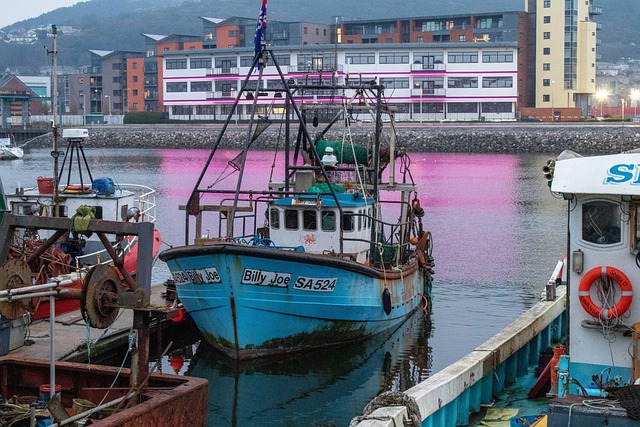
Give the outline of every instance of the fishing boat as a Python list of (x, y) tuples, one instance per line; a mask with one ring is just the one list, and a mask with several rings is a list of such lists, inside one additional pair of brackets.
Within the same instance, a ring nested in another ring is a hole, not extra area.
[[(423, 227), (424, 212), (408, 167), (408, 155), (396, 149), (394, 109), (383, 100), (384, 87), (375, 81), (350, 85), (334, 80), (327, 85), (300, 74), (298, 78), (285, 77), (275, 57), (264, 42), (258, 42), (254, 60), (185, 208), (185, 245), (160, 252), (160, 258), (169, 265), (179, 298), (208, 342), (233, 359), (249, 359), (337, 345), (367, 338), (399, 324), (414, 311), (429, 304), (433, 262), (431, 234)], [(276, 136), (284, 154), (278, 150), (281, 179), (259, 179), (261, 188), (247, 186), (246, 177), (255, 178), (255, 172), (245, 167), (250, 148), (258, 143), (270, 123), (279, 122), (283, 128)], [(253, 99), (243, 150), (231, 160), (218, 149), (240, 100), (244, 100)], [(340, 141), (326, 139), (332, 125), (346, 123), (343, 133), (347, 136), (350, 116), (354, 111), (367, 112), (376, 122), (370, 141), (360, 146), (348, 140)], [(311, 135), (310, 123), (320, 123), (318, 111), (330, 112), (327, 126)], [(277, 83), (264, 84), (262, 80), (267, 67), (278, 75)], [(226, 184), (227, 172), (237, 173), (236, 184)], [(266, 94), (272, 105), (257, 104)], [(320, 104), (322, 97), (333, 101)], [(189, 227), (195, 219), (195, 233)], [(259, 20), (256, 39), (262, 28)]]
[(6, 137), (2, 137), (0, 140), (0, 160), (11, 160), (20, 159), (23, 157), (24, 153), (23, 149), (17, 145), (13, 144), (11, 138)]
[[(22, 230), (14, 236), (14, 241), (9, 254), (12, 259), (33, 257), (29, 262), (35, 285), (53, 282), (63, 283), (68, 291), (75, 288), (75, 292), (66, 292), (74, 298), (61, 300), (56, 306), (56, 313), (59, 314), (80, 308), (76, 295), (92, 266), (103, 263), (116, 263), (124, 286), (135, 277), (137, 270), (137, 236), (127, 236), (112, 242), (114, 250), (107, 250), (99, 235), (82, 232), (82, 224), (92, 219), (131, 222), (156, 222), (155, 190), (144, 185), (116, 183), (109, 177), (97, 178), (92, 175), (82, 146), (89, 136), (87, 129), (62, 129), (62, 138), (68, 144), (57, 178), (39, 177), (34, 179), (33, 186), (16, 188), (14, 192), (6, 194), (7, 206), (12, 214), (45, 217), (71, 217), (79, 226), (76, 230), (59, 233), (48, 230)], [(48, 297), (32, 299), (26, 309), (32, 313), (32, 320), (49, 317)], [(155, 227), (152, 252), (155, 260), (160, 250), (162, 240), (159, 231)], [(44, 244), (51, 239), (51, 245)]]
[[(413, 425), (434, 426), (486, 425), (499, 419), (513, 426), (539, 426), (595, 425), (626, 426), (637, 425), (640, 415), (640, 305), (634, 297), (640, 263), (640, 153), (635, 151), (618, 154), (585, 157), (568, 150), (543, 165), (543, 172), (553, 195), (567, 204), (567, 254), (557, 265), (546, 286), (543, 299), (508, 327), (464, 357), (422, 383), (403, 392), (404, 402), (392, 407), (388, 396), (375, 397), (361, 416), (353, 418), (351, 426), (383, 427), (395, 425), (390, 419), (416, 419)], [(484, 424), (476, 424), (481, 417)]]
[[(125, 289), (134, 289), (138, 262), (137, 235), (116, 235), (109, 237), (100, 233), (83, 232), (92, 219), (122, 222), (156, 222), (155, 190), (144, 185), (121, 183), (109, 176), (94, 178), (82, 145), (89, 139), (88, 129), (58, 129), (55, 109), (53, 109), (53, 127), (52, 175), (35, 177), (31, 186), (18, 186), (13, 193), (6, 194), (7, 207), (11, 214), (44, 218), (74, 218), (74, 228), (66, 231), (33, 228), (17, 229), (8, 256), (10, 260), (25, 259), (31, 272), (33, 285), (56, 283), (60, 286), (53, 294), (48, 289), (43, 296), (23, 303), (20, 311), (31, 312), (31, 319), (36, 320), (50, 316), (49, 298), (57, 297), (62, 300), (55, 306), (55, 315), (82, 308), (84, 316), (86, 307), (79, 304), (83, 283), (90, 281), (89, 273), (94, 266), (105, 264), (114, 265)], [(53, 55), (52, 77), (53, 85), (52, 105), (57, 105), (57, 27), (52, 25), (53, 50), (47, 52)], [(154, 227), (153, 231), (152, 259), (157, 257), (162, 241), (159, 231)], [(60, 162), (59, 140), (60, 135), (67, 145), (62, 162)], [(14, 318), (19, 314), (14, 312), (9, 316), (3, 315)]]

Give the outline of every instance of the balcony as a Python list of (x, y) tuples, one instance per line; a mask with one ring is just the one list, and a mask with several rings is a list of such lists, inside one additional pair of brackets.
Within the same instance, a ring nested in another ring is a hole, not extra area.
[(445, 88), (422, 88), (422, 90), (419, 88), (414, 88), (411, 93), (413, 97), (421, 97), (425, 98), (432, 97), (440, 97), (445, 96)]
[(207, 69), (207, 75), (239, 75), (239, 68), (237, 67), (220, 67), (222, 68), (217, 68)]
[(413, 71), (445, 71), (445, 64), (443, 63), (429, 64), (413, 63), (411, 67), (412, 72)]
[[(334, 65), (323, 65), (318, 67), (317, 65), (304, 66), (302, 65), (295, 66), (293, 65), (288, 65), (288, 73), (304, 74), (321, 72), (320, 73), (334, 73)], [(337, 71), (342, 72), (343, 70), (343, 65), (339, 64), (337, 67)]]
[(237, 93), (237, 92), (232, 91), (229, 90), (225, 91), (206, 92), (206, 99), (230, 99), (234, 98)]

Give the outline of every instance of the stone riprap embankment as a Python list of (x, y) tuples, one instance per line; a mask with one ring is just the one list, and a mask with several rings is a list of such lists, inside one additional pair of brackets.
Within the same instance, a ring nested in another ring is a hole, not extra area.
[[(481, 153), (558, 153), (567, 149), (583, 154), (615, 153), (640, 148), (640, 126), (615, 126), (533, 126), (484, 127), (476, 126), (448, 126), (426, 125), (422, 127), (398, 127), (397, 132), (397, 147), (410, 152), (458, 152)], [(150, 126), (140, 127), (122, 126), (116, 127), (102, 126), (89, 128), (90, 138), (84, 147), (111, 148), (161, 148), (210, 149), (216, 141), (220, 132), (221, 126)], [(282, 146), (284, 131), (279, 124), (274, 124), (261, 135), (252, 145), (251, 149), (274, 149)], [(221, 148), (241, 148), (248, 137), (241, 126), (228, 128), (221, 142)], [(351, 128), (350, 137), (358, 146), (364, 144), (372, 138), (373, 126)], [(327, 140), (342, 141), (349, 134), (340, 128), (327, 133)], [(27, 146), (32, 147), (51, 147), (51, 141), (46, 138), (41, 138)], [(312, 135), (323, 128), (319, 127), (310, 129)]]

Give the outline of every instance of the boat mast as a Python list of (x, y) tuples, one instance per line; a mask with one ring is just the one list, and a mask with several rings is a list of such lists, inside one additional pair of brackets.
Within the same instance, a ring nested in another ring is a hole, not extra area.
[(57, 26), (52, 24), (53, 50), (47, 53), (52, 54), (52, 105), (53, 121), (52, 125), (53, 139), (53, 149), (51, 154), (54, 159), (53, 188), (53, 201), (54, 203), (53, 208), (54, 216), (59, 217), (58, 186), (58, 159), (59, 155), (58, 148), (58, 139), (57, 116), (56, 114), (58, 98), (57, 93)]

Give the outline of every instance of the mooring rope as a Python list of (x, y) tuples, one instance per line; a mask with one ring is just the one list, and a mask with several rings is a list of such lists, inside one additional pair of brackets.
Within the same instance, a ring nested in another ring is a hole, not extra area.
[(362, 421), (370, 419), (385, 420), (390, 419), (387, 417), (369, 417), (378, 408), (390, 406), (405, 406), (407, 410), (407, 414), (411, 427), (421, 427), (421, 416), (420, 411), (415, 399), (403, 392), (386, 391), (380, 394), (367, 404), (363, 411), (363, 416), (359, 416), (352, 419), (349, 427), (354, 427)]

